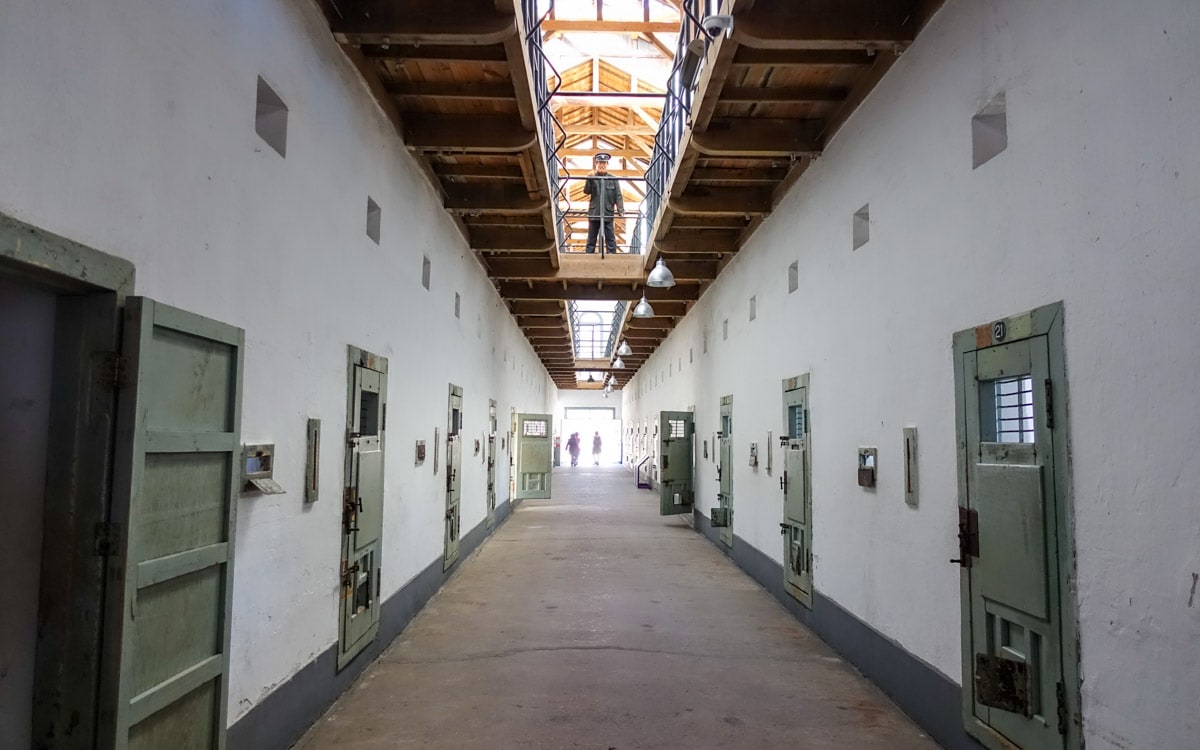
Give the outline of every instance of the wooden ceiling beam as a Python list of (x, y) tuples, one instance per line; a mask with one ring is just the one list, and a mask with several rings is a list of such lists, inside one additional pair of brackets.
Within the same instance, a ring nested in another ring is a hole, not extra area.
[(390, 80), (385, 83), (385, 88), (389, 95), (397, 97), (410, 97), (426, 99), (447, 100), (505, 100), (512, 101), (517, 98), (512, 83), (455, 83), (397, 80)]
[(751, 215), (769, 213), (771, 208), (771, 194), (769, 190), (739, 187), (732, 188), (710, 187), (702, 190), (698, 188), (692, 193), (670, 198), (669, 203), (671, 210), (683, 214), (704, 214)]
[(769, 183), (781, 181), (787, 176), (787, 169), (771, 167), (753, 168), (730, 168), (696, 167), (691, 176), (691, 182), (704, 182)]
[(585, 92), (561, 91), (551, 98), (552, 107), (558, 108), (567, 107), (610, 108), (630, 108), (637, 107), (651, 109), (661, 109), (665, 103), (665, 94), (648, 92)]
[(598, 32), (644, 34), (656, 33), (673, 34), (679, 34), (681, 22), (677, 21), (658, 22), (609, 20), (583, 20), (545, 19), (540, 26), (544, 32)]
[(661, 253), (713, 253), (717, 254), (735, 252), (741, 236), (741, 232), (731, 231), (689, 231), (678, 230), (670, 232), (664, 239), (654, 242)]
[(646, 135), (653, 136), (658, 130), (645, 125), (635, 125), (619, 123), (611, 124), (568, 124), (564, 126), (571, 134), (592, 135)]
[[(633, 290), (630, 284), (612, 285), (577, 284), (554, 282), (540, 282), (528, 283), (520, 281), (500, 282), (499, 289), (500, 296), (507, 299), (542, 300), (571, 300), (606, 301), (610, 300), (627, 301), (640, 299), (643, 289)], [(651, 305), (658, 299), (673, 301), (697, 300), (699, 294), (699, 286), (690, 284), (680, 283), (669, 289), (650, 289), (647, 295)]]
[(740, 47), (736, 52), (732, 65), (739, 66), (790, 67), (819, 66), (840, 67), (869, 66), (873, 63), (873, 55), (864, 50), (806, 50), (758, 49), (747, 47)]
[(441, 0), (433, 6), (424, 0), (343, 0), (339, 4), (342, 17), (334, 19), (331, 25), (335, 39), (340, 43), (395, 45), (399, 44), (479, 46), (497, 44), (518, 33), (512, 5), (505, 11), (488, 0)]
[(507, 64), (507, 58), (504, 48), (499, 45), (479, 46), (388, 44), (362, 44), (360, 50), (365, 58), (394, 59), (402, 62), (408, 60), (450, 64), (473, 63)]
[(749, 223), (745, 217), (695, 216), (675, 216), (670, 226), (671, 230), (687, 229), (706, 230), (743, 230)]
[(536, 144), (536, 131), (524, 129), (519, 120), (510, 116), (441, 115), (406, 113), (404, 139), (410, 149), (424, 151), (478, 152), (491, 153), (513, 153), (522, 151)]
[(710, 157), (787, 157), (793, 155), (818, 155), (821, 151), (820, 134), (825, 126), (822, 120), (799, 120), (755, 118), (714, 118), (706, 131), (693, 133), (691, 145), (703, 155)]
[(538, 229), (486, 228), (488, 229), (470, 229), (470, 247), (477, 250), (551, 250), (554, 246), (554, 240), (545, 236), (544, 230)]
[(648, 158), (647, 150), (641, 149), (627, 149), (603, 148), (594, 149), (588, 148), (564, 148), (559, 150), (558, 155), (561, 157), (592, 157), (597, 153), (601, 151), (608, 153), (615, 158), (639, 158), (644, 159)]
[(737, 14), (732, 37), (741, 45), (757, 48), (828, 50), (882, 49), (898, 44), (906, 45), (912, 42), (919, 28), (919, 20), (913, 12), (913, 2), (909, 0), (843, 0), (837, 3), (836, 12), (831, 12), (829, 0), (758, 0), (748, 12)]
[(720, 93), (720, 103), (736, 104), (742, 103), (820, 103), (845, 101), (849, 94), (849, 89), (845, 87), (825, 86), (793, 86), (777, 87), (735, 86), (724, 88)]
[(520, 166), (508, 164), (489, 164), (485, 165), (473, 164), (452, 164), (434, 163), (432, 166), (434, 171), (439, 177), (448, 179), (452, 181), (456, 178), (484, 178), (492, 180), (515, 180), (524, 181), (524, 174)]
[(503, 183), (499, 184), (454, 184), (445, 186), (445, 208), (450, 211), (470, 215), (476, 212), (515, 213), (527, 214), (539, 213), (546, 203), (545, 199), (530, 196), (523, 186)]
[(559, 302), (534, 301), (522, 300), (514, 300), (509, 302), (509, 308), (513, 315), (562, 315), (565, 311), (564, 306)]

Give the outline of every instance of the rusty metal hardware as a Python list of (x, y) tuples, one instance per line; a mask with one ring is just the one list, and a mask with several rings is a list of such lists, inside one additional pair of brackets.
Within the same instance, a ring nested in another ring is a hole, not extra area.
[(958, 534), (959, 546), (959, 557), (950, 560), (951, 563), (955, 563), (965, 568), (972, 567), (972, 557), (979, 557), (979, 542), (978, 519), (977, 511), (959, 506)]
[(344, 560), (341, 575), (341, 583), (344, 588), (349, 589), (353, 588), (355, 580), (355, 574), (359, 571), (359, 567), (357, 563), (347, 566)]
[(787, 490), (788, 480), (788, 475), (786, 469), (780, 479), (780, 487), (782, 491), (786, 494)]
[(975, 682), (976, 690), (976, 699), (980, 704), (1030, 717), (1029, 688), (1029, 669), (1025, 662), (984, 654), (976, 654)]
[(1062, 735), (1066, 735), (1069, 729), (1068, 722), (1069, 718), (1066, 703), (1066, 695), (1065, 684), (1059, 681), (1056, 686), (1057, 710), (1057, 723), (1058, 732)]
[(787, 523), (779, 523), (781, 535), (785, 535), (793, 526)]

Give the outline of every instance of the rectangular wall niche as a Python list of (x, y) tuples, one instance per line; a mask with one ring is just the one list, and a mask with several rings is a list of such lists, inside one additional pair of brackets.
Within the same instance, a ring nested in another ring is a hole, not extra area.
[(869, 203), (854, 213), (853, 218), (853, 249), (857, 250), (869, 242), (869, 225), (870, 221), (869, 212)]
[(454, 298), (454, 314), (456, 318), (461, 318), (461, 298), (460, 294), (456, 292)]
[(376, 244), (380, 244), (381, 209), (377, 203), (368, 195), (367, 209), (366, 233)]
[(431, 261), (427, 256), (423, 256), (422, 273), (422, 285), (426, 290), (430, 290), (431, 265)]
[(257, 134), (281, 156), (286, 157), (288, 107), (260, 75), (257, 80), (257, 95), (255, 127)]
[(729, 323), (728, 319), (724, 319), (723, 324), (723, 341), (728, 339), (728, 323)]
[(793, 261), (788, 268), (788, 293), (790, 294), (794, 292), (798, 289), (798, 261)]
[(1007, 149), (1006, 93), (1001, 92), (985, 105), (972, 119), (973, 168), (977, 168)]
[(756, 319), (757, 309), (757, 303), (756, 296), (752, 296), (749, 301), (749, 319), (752, 323)]

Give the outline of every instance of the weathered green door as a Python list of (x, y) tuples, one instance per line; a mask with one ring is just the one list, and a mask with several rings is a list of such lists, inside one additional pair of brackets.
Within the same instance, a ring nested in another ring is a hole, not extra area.
[(811, 497), (808, 404), (808, 375), (784, 380), (783, 388), (785, 429), (783, 441), (784, 455), (784, 473), (780, 483), (784, 493), (784, 519), (780, 527), (784, 538), (785, 590), (810, 608), (812, 604), (812, 552)]
[(446, 483), (444, 537), (444, 570), (449, 568), (458, 558), (460, 538), (460, 522), (462, 455), (462, 388), (455, 385), (449, 385), (446, 457)]
[(517, 414), (517, 426), (516, 467), (517, 473), (515, 498), (520, 499), (549, 499), (551, 489), (551, 416), (543, 414)]
[(496, 490), (495, 486), (496, 466), (496, 455), (497, 409), (495, 400), (489, 400), (489, 407), (488, 426), (486, 444), (486, 500), (487, 506), (486, 527), (491, 529), (495, 522)]
[(129, 379), (119, 391), (112, 517), (117, 553), (110, 556), (104, 635), (104, 673), (101, 686), (100, 747), (121, 749), (224, 749), (229, 669), (230, 615), (236, 509), (234, 503), (242, 473), (240, 461), (241, 384), (244, 355), (243, 330), (135, 296), (126, 301), (122, 352)]
[(1075, 747), (1070, 716), (1076, 688), (1063, 667), (1069, 662), (1064, 627), (1064, 572), (1060, 569), (1061, 547), (1068, 544), (1059, 511), (1061, 439), (1053, 399), (1065, 397), (1065, 383), (1052, 365), (1052, 349), (1058, 346), (1056, 358), (1061, 362), (1061, 340), (1046, 334), (1061, 310), (1055, 306), (956, 336), (957, 401), (960, 437), (960, 557), (963, 573), (964, 712), (968, 731), (990, 747), (1033, 749)]
[(351, 346), (350, 356), (345, 483), (343, 496), (338, 668), (344, 667), (373, 640), (378, 631), (380, 612), (380, 541), (382, 525), (384, 474), (384, 441), (386, 425), (386, 384), (387, 360)]
[(733, 473), (732, 454), (733, 450), (732, 429), (732, 395), (721, 397), (720, 422), (721, 428), (717, 438), (719, 446), (718, 481), (719, 481), (718, 506), (712, 513), (712, 524), (720, 528), (719, 537), (725, 545), (732, 546), (733, 538)]
[(660, 515), (674, 515), (692, 512), (694, 498), (693, 471), (694, 418), (691, 412), (663, 411), (660, 415), (659, 435), (661, 444), (660, 455)]

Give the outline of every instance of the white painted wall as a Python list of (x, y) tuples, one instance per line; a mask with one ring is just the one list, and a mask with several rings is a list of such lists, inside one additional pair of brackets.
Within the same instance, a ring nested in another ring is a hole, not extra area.
[[(0, 211), (135, 263), (138, 293), (245, 328), (247, 337), (243, 418), (244, 441), (276, 443), (276, 478), (289, 492), (280, 496), (243, 497), (238, 504), (230, 709), (231, 723), (336, 640), (347, 346), (354, 344), (390, 359), (382, 592), (385, 598), (442, 555), (443, 491), (431, 461), (414, 468), (414, 442), (445, 434), (448, 383), (463, 386), (466, 439), (484, 434), (489, 397), (496, 400), (501, 433), (511, 411), (550, 412), (554, 386), (403, 145), (335, 44), (315, 4), (287, 0), (93, 3), (16, 0), (5, 3), (0, 36)], [(266, 145), (254, 132), (256, 81), (261, 74), (290, 107), (286, 160)], [(306, 418), (323, 419), (321, 500), (309, 507), (301, 497)], [(464, 450), (462, 529), (471, 529), (485, 517), (485, 463)], [(382, 207), (382, 244), (376, 245), (364, 233), (368, 194)], [(498, 501), (507, 500), (508, 456), (497, 459)], [(423, 255), (432, 259), (432, 290), (422, 288), (420, 274)], [(462, 319), (453, 317), (454, 292), (462, 294)]]
[[(780, 561), (778, 478), (747, 466), (748, 444), (781, 430), (781, 379), (811, 371), (815, 584), (821, 592), (959, 683), (959, 574), (956, 565), (956, 485), (952, 333), (1057, 300), (1065, 303), (1085, 735), (1088, 748), (1195, 748), (1200, 732), (1200, 670), (1196, 670), (1200, 625), (1200, 502), (1200, 463), (1196, 459), (1200, 345), (1194, 332), (1200, 279), (1196, 206), (1200, 195), (1200, 54), (1191, 41), (1200, 30), (1200, 6), (1189, 0), (1070, 2), (951, 0), (624, 393), (627, 421), (696, 404), (698, 439), (713, 439), (721, 396), (733, 393), (735, 532)], [(1008, 150), (974, 172), (971, 166), (971, 116), (1002, 90), (1008, 94)], [(901, 429), (919, 427), (921, 506), (905, 507), (901, 483)], [(855, 486), (856, 447), (877, 444), (881, 471), (877, 492)], [(852, 253), (851, 215), (869, 202), (872, 240)], [(717, 502), (712, 460), (697, 468), (699, 503), (704, 512)], [(798, 259), (801, 287), (789, 296), (786, 269)], [(758, 296), (758, 320), (748, 321), (748, 299)]]
[(0, 748), (24, 748), (32, 745), (31, 718), (41, 559), (45, 480), (55, 315), (55, 296), (49, 293), (0, 279), (0, 490), (0, 507), (5, 521), (0, 525), (0, 574), (5, 594), (0, 613)]

